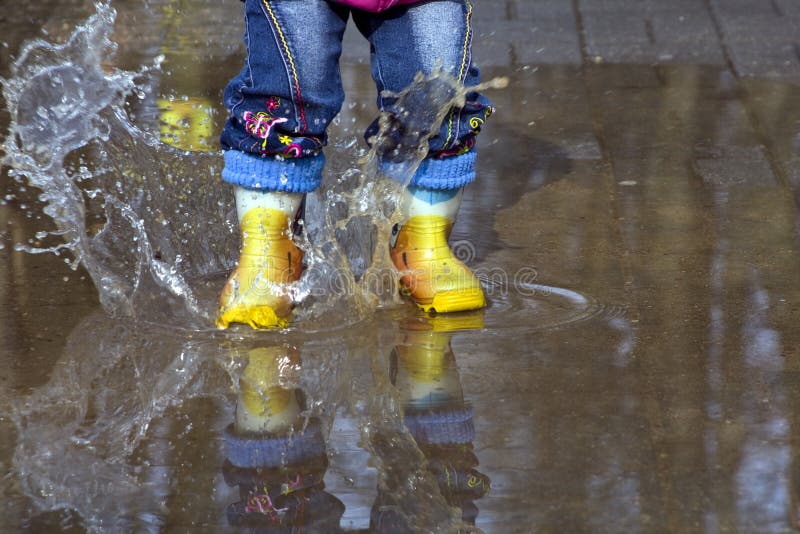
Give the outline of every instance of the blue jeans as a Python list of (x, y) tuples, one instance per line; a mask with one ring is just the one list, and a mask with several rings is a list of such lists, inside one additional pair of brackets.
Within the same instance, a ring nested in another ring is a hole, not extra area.
[[(436, 0), (394, 8), (379, 14), (367, 13), (325, 0), (245, 0), (245, 40), (247, 56), (244, 68), (226, 87), (223, 99), (231, 114), (220, 137), (225, 154), (224, 181), (249, 188), (300, 193), (312, 191), (320, 184), (324, 162), (322, 150), (326, 143), (326, 129), (340, 109), (344, 98), (339, 68), (342, 40), (348, 18), (352, 14), (357, 27), (370, 43), (372, 75), (378, 90), (378, 108), (393, 120), (402, 123), (403, 113), (393, 114), (396, 98), (380, 95), (385, 90), (397, 93), (409, 86), (418, 72), (428, 74), (439, 68), (449, 73), (466, 87), (479, 83), (479, 71), (471, 62), (472, 0)], [(489, 100), (477, 92), (469, 92), (464, 107), (451, 109), (442, 122), (441, 129), (429, 139), (429, 154), (414, 175), (410, 185), (432, 189), (451, 189), (463, 186), (475, 179), (475, 136), (492, 110)], [(367, 131), (367, 139), (377, 130), (377, 119)]]

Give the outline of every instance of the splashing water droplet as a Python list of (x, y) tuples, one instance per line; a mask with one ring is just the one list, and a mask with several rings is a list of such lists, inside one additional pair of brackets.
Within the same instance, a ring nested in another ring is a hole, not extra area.
[[(135, 73), (107, 67), (116, 47), (110, 37), (116, 13), (108, 4), (97, 3), (96, 14), (77, 28), (65, 45), (55, 45), (40, 40), (27, 44), (12, 67), (12, 77), (2, 86), (11, 117), (10, 134), (4, 142), (4, 160), (22, 187), (29, 185), (43, 191), (44, 213), (56, 223), (56, 232), (37, 234), (37, 239), (59, 234), (64, 243), (48, 247), (16, 244), (15, 249), (33, 253), (67, 254), (72, 268), (85, 267), (97, 288), (100, 302), (110, 312), (151, 321), (197, 328), (212, 327), (216, 293), (221, 287), (224, 273), (234, 265), (239, 239), (230, 185), (207, 178), (218, 174), (221, 161), (219, 152), (187, 152), (162, 143), (158, 135), (138, 129), (126, 111), (125, 96), (141, 99), (148, 96), (147, 74), (158, 70), (165, 58), (161, 55)], [(321, 189), (307, 197), (307, 211), (297, 243), (305, 252), (305, 274), (286, 290), (301, 306), (296, 309), (297, 323), (325, 329), (344, 320), (360, 321), (377, 307), (398, 304), (397, 275), (388, 254), (389, 231), (402, 215), (396, 210), (402, 186), (409, 181), (427, 152), (427, 141), (452, 107), (462, 105), (468, 90), (442, 71), (416, 78), (410, 87), (396, 95), (396, 115), (383, 115), (370, 152), (359, 152), (359, 167), (330, 171), (340, 179), (327, 179)], [(64, 161), (76, 155), (81, 161), (77, 171), (69, 171)], [(343, 153), (352, 154), (357, 141), (351, 138), (341, 145)], [(187, 101), (186, 95), (169, 94), (168, 101)], [(402, 135), (398, 136), (396, 117), (403, 117)], [(483, 86), (500, 87), (504, 80), (495, 80)]]

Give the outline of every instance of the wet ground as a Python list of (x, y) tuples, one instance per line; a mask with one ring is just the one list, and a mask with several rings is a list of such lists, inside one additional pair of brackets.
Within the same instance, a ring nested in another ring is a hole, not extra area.
[[(667, 5), (632, 1), (524, 2), (487, 0), (476, 8), (476, 53), (486, 77), (509, 76), (510, 88), (489, 92), (498, 110), (481, 139), (478, 181), (469, 188), (452, 240), (484, 279), (491, 305), (480, 313), (428, 317), (405, 305), (378, 311), (355, 326), (278, 334), (224, 336), (109, 317), (102, 311), (89, 276), (50, 254), (33, 255), (13, 249), (49, 225), (32, 190), (24, 190), (3, 171), (3, 247), (0, 251), (0, 359), (3, 363), (0, 429), (4, 530), (234, 530), (236, 503), (247, 502), (252, 475), (233, 468), (229, 427), (243, 398), (239, 380), (248, 362), (264, 359), (284, 394), (292, 393), (308, 414), (294, 444), (305, 451), (285, 470), (260, 473), (260, 484), (275, 488), (302, 478), (305, 497), (278, 502), (281, 520), (264, 513), (262, 527), (294, 523), (319, 532), (344, 531), (453, 530), (460, 519), (487, 532), (794, 532), (800, 525), (800, 467), (794, 453), (799, 444), (800, 321), (800, 92), (797, 47), (798, 9), (791, 2), (671, 2)], [(240, 66), (238, 1), (218, 3), (118, 2), (116, 66), (132, 69), (164, 53), (164, 67), (155, 89), (130, 110), (139, 125), (157, 127), (158, 96), (211, 101), (213, 123), (223, 120), (217, 101), (223, 84)], [(3, 70), (27, 37), (64, 40), (94, 7), (75, 0), (52, 8), (38, 2), (1, 15)], [(342, 69), (348, 96), (329, 154), (334, 163), (350, 161), (351, 141), (371, 118), (374, 95), (362, 42), (350, 31)]]

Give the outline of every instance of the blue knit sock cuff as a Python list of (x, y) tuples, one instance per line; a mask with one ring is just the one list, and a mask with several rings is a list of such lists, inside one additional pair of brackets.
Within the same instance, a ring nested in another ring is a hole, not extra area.
[(319, 419), (311, 418), (305, 428), (285, 435), (243, 435), (236, 432), (233, 423), (224, 430), (225, 453), (228, 459), (234, 466), (242, 468), (272, 468), (280, 466), (293, 465), (326, 454), (326, 447)]
[[(422, 161), (408, 185), (429, 189), (443, 190), (460, 188), (474, 181), (475, 177), (475, 165), (477, 153), (474, 149), (462, 155), (446, 157), (442, 159), (428, 158)], [(404, 181), (408, 176), (408, 165), (402, 162), (398, 163), (385, 161), (380, 164), (380, 171), (389, 178), (398, 181)]]
[(461, 444), (473, 442), (475, 435), (473, 420), (473, 410), (469, 407), (423, 412), (406, 412), (404, 416), (404, 423), (409, 431), (418, 443), (439, 445), (450, 444)]
[(293, 193), (305, 193), (313, 191), (320, 185), (325, 159), (323, 154), (295, 159), (284, 159), (273, 156), (260, 156), (231, 149), (224, 152), (225, 165), (222, 174), (222, 178), (225, 182), (252, 189)]

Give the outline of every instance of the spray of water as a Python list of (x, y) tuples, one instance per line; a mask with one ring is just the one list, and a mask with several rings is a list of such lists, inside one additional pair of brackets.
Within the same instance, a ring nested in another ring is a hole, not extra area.
[[(212, 324), (216, 294), (237, 254), (238, 240), (231, 188), (220, 181), (221, 154), (180, 151), (134, 125), (126, 111), (126, 100), (144, 98), (150, 74), (161, 68), (158, 60), (134, 73), (110, 67), (115, 46), (110, 38), (116, 13), (108, 4), (98, 3), (94, 14), (61, 46), (40, 40), (25, 45), (2, 87), (11, 119), (2, 162), (21, 186), (35, 188), (54, 227), (36, 237), (46, 245), (18, 244), (21, 251), (62, 255), (73, 268), (84, 267), (95, 283), (101, 303), (109, 314), (191, 329), (207, 329)], [(140, 322), (127, 320), (123, 329), (94, 317), (77, 329), (51, 382), (13, 408), (13, 420), (20, 436), (13, 462), (24, 493), (37, 498), (40, 509), (73, 508), (99, 529), (116, 523), (115, 515), (136, 515), (135, 507), (154, 511), (160, 506), (128, 459), (146, 434), (150, 424), (170, 407), (196, 395), (230, 395), (236, 372), (225, 360), (229, 351), (214, 334), (202, 341), (138, 330)], [(444, 72), (417, 77), (409, 88), (397, 95), (396, 115), (385, 115), (367, 156), (310, 196), (300, 245), (306, 252), (306, 272), (289, 291), (300, 302), (295, 323), (305, 334), (364, 319), (376, 309), (397, 303), (396, 276), (387, 252), (390, 228), (404, 217), (397, 208), (400, 193), (426, 155), (427, 141), (452, 106), (462, 105), (467, 91)], [(308, 383), (307, 391), (339, 392), (341, 397), (364, 407), (360, 415), (367, 448), (381, 461), (387, 488), (411, 480), (422, 495), (438, 495), (435, 485), (422, 470), (403, 471), (396, 466), (418, 465), (424, 460), (403, 425), (390, 383), (379, 381), (354, 401), (351, 382), (341, 370), (358, 368), (330, 362), (353, 359), (354, 347), (369, 345), (351, 340), (334, 350), (328, 335), (320, 365), (307, 365), (306, 377), (337, 377), (336, 384)], [(448, 508), (439, 497), (422, 516), (453, 525)], [(379, 350), (365, 349), (365, 360), (373, 359), (376, 377), (385, 366)], [(503, 87), (505, 80), (494, 80), (484, 86)], [(222, 380), (211, 369), (227, 369)]]
[[(55, 228), (36, 237), (52, 246), (16, 245), (31, 253), (47, 252), (63, 256), (75, 268), (82, 264), (95, 282), (101, 302), (108, 313), (202, 329), (213, 323), (215, 293), (236, 256), (238, 240), (230, 188), (218, 179), (221, 163), (219, 153), (186, 152), (163, 143), (156, 135), (141, 130), (130, 120), (125, 107), (126, 99), (145, 98), (148, 76), (160, 68), (160, 59), (134, 73), (110, 67), (115, 45), (110, 39), (116, 12), (107, 4), (97, 3), (95, 15), (78, 27), (63, 46), (39, 40), (27, 44), (12, 67), (12, 77), (2, 83), (11, 118), (3, 162), (21, 185), (36, 187)], [(418, 76), (408, 89), (397, 95), (396, 113), (384, 116), (368, 156), (327, 187), (310, 196), (302, 246), (306, 251), (307, 268), (304, 277), (289, 289), (295, 299), (304, 303), (298, 310), (298, 322), (319, 329), (334, 326), (347, 318), (358, 322), (377, 307), (397, 303), (396, 278), (388, 256), (387, 241), (392, 225), (402, 217), (397, 208), (401, 183), (408, 182), (427, 152), (427, 141), (452, 106), (463, 104), (467, 90), (444, 72)], [(493, 80), (485, 86), (503, 86), (504, 80)]]
[[(28, 43), (12, 66), (12, 77), (2, 85), (12, 120), (4, 146), (4, 165), (11, 166), (10, 174), (23, 185), (38, 188), (45, 212), (52, 220), (56, 229), (36, 236), (42, 240), (55, 235), (63, 241), (50, 247), (36, 247), (20, 244), (16, 248), (33, 253), (50, 252), (65, 256), (73, 268), (82, 265), (90, 274), (98, 290), (100, 301), (109, 313), (146, 316), (158, 307), (146, 305), (156, 297), (170, 314), (196, 318), (204, 315), (188, 282), (189, 264), (199, 271), (224, 268), (233, 232), (223, 224), (227, 217), (225, 190), (209, 182), (194, 192), (191, 185), (215, 169), (217, 159), (204, 154), (189, 157), (142, 132), (130, 122), (124, 109), (125, 97), (143, 97), (138, 81), (159, 67), (157, 63), (134, 73), (108, 67), (116, 45), (109, 39), (116, 12), (105, 4), (97, 4), (97, 13), (76, 29), (66, 44), (56, 45), (40, 40)], [(217, 235), (202, 241), (197, 236), (212, 227)], [(203, 224), (194, 225), (196, 213), (203, 213)]]

